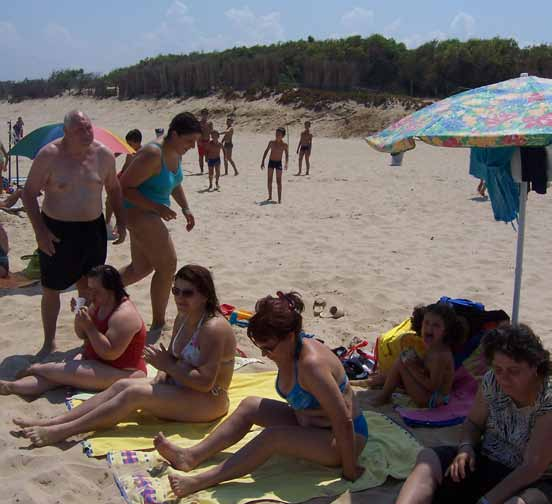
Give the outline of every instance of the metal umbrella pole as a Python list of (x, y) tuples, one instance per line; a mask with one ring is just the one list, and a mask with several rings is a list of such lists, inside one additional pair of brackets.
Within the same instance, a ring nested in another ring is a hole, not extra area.
[(519, 207), (518, 232), (515, 273), (514, 290), (512, 314), (512, 324), (516, 326), (519, 322), (519, 317), (520, 297), (522, 276), (524, 247), (526, 212), (526, 208), (528, 189), (528, 182), (520, 182)]

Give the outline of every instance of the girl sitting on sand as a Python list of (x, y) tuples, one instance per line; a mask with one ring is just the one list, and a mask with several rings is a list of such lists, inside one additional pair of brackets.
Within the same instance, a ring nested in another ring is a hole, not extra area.
[(145, 360), (159, 370), (155, 378), (120, 380), (107, 389), (67, 413), (55, 418), (46, 420), (16, 420), (17, 424), (23, 427), (21, 434), (32, 441), (33, 445), (38, 446), (56, 443), (76, 434), (112, 427), (138, 410), (150, 413), (160, 418), (184, 422), (210, 422), (226, 414), (229, 406), (227, 391), (233, 376), (236, 342), (231, 326), (219, 311), (219, 305), (210, 271), (200, 266), (188, 265), (177, 271), (172, 290), (178, 312), (174, 325), (172, 338), (168, 350), (162, 346), (147, 346), (145, 350)]
[[(143, 355), (146, 336), (145, 326), (134, 304), (129, 300), (118, 271), (111, 266), (105, 265), (93, 268), (87, 275), (90, 307), (80, 307), (75, 316), (75, 331), (78, 337), (84, 341), (84, 351), (71, 360), (60, 362), (35, 363), (19, 373), (16, 381), (0, 381), (0, 395), (14, 394), (35, 396), (62, 386), (70, 386), (90, 390), (103, 390), (122, 378), (141, 378), (146, 376), (146, 367)], [(75, 299), (71, 307), (75, 310)]]
[(344, 478), (353, 481), (362, 475), (363, 469), (356, 463), (367, 441), (368, 425), (360, 410), (341, 363), (331, 350), (316, 340), (302, 336), (302, 313), (304, 305), (298, 294), (278, 292), (277, 297), (268, 296), (257, 302), (255, 314), (250, 321), (247, 334), (264, 355), (275, 362), (279, 370), (275, 388), (284, 401), (250, 397), (242, 401), (236, 411), (209, 436), (194, 447), (187, 449), (180, 448), (169, 441), (160, 433), (154, 443), (157, 449), (177, 470), (188, 471), (239, 441), (248, 433), (254, 424), (265, 428), (258, 436), (222, 464), (194, 476), (173, 475), (169, 477), (171, 486), (177, 496), (182, 497), (252, 472), (276, 454), (313, 461), (325, 466), (342, 468)]
[(457, 317), (453, 308), (443, 303), (439, 303), (421, 307), (415, 307), (412, 317), (412, 329), (422, 337), (427, 350), (426, 356), (422, 361), (412, 349), (404, 351), (395, 363), (385, 379), (383, 390), (372, 402), (372, 406), (379, 406), (389, 402), (392, 394), (398, 387), (402, 387), (419, 407), (427, 407), (434, 408), (449, 402), (449, 395), (453, 382), (455, 369), (452, 348), (458, 341), (464, 337), (464, 326)]

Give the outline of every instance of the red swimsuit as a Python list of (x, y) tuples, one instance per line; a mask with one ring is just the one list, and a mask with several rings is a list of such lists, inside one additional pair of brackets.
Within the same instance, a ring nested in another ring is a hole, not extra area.
[[(83, 359), (90, 360), (97, 360), (116, 368), (121, 369), (133, 369), (140, 370), (147, 374), (146, 365), (143, 356), (143, 352), (146, 339), (146, 328), (143, 322), (141, 328), (134, 336), (123, 353), (117, 359), (111, 360), (102, 359), (97, 354), (89, 341), (85, 342), (83, 354)], [(108, 324), (111, 317), (120, 304), (103, 320), (99, 319), (95, 313), (91, 314), (92, 321), (99, 332), (105, 335), (108, 329)], [(129, 300), (126, 298), (122, 300), (121, 304)]]

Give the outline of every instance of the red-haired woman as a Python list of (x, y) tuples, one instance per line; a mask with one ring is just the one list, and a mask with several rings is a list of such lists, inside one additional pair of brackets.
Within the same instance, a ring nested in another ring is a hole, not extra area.
[(184, 449), (177, 447), (160, 434), (155, 441), (156, 448), (176, 469), (188, 471), (242, 439), (254, 425), (265, 427), (263, 431), (253, 440), (222, 464), (194, 476), (169, 476), (171, 487), (177, 496), (181, 497), (252, 472), (274, 455), (283, 455), (307, 460), (331, 467), (342, 467), (343, 477), (354, 481), (363, 473), (356, 461), (367, 442), (368, 426), (358, 406), (341, 362), (326, 346), (314, 339), (304, 338), (302, 334), (302, 319), (303, 303), (298, 294), (292, 292), (262, 299), (256, 304), (256, 313), (249, 323), (248, 336), (261, 350), (263, 354), (275, 362), (279, 370), (276, 387), (284, 402), (256, 397), (246, 398), (231, 416), (207, 438), (192, 448)]

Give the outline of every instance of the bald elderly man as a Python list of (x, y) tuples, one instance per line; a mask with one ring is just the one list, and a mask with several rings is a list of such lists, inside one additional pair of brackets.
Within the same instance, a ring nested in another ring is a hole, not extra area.
[[(87, 283), (85, 275), (94, 267), (105, 263), (107, 248), (106, 227), (102, 211), (102, 191), (105, 186), (117, 220), (118, 244), (124, 242), (126, 229), (121, 190), (116, 173), (114, 153), (95, 141), (91, 121), (83, 112), (74, 110), (66, 114), (64, 121), (64, 137), (47, 145), (39, 152), (32, 165), (23, 191), (22, 198), (33, 227), (38, 245), (43, 293), (41, 303), (41, 310), (44, 335), (44, 344), (38, 354), (39, 359), (56, 350), (55, 338), (57, 321), (60, 309), (60, 293), (76, 283), (79, 296), (86, 297)], [(42, 191), (45, 197), (40, 211), (37, 199)]]

